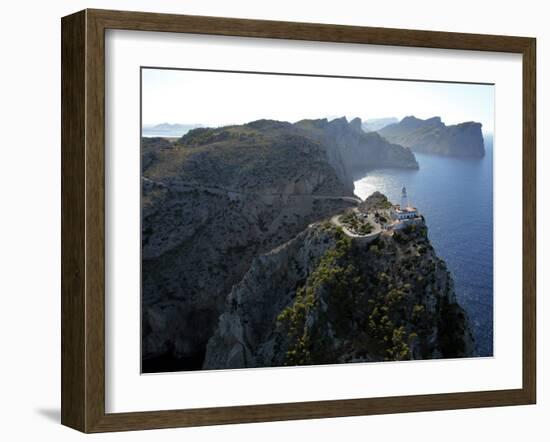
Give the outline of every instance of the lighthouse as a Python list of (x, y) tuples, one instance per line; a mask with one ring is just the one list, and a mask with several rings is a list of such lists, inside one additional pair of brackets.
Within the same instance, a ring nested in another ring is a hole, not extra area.
[(401, 202), (400, 206), (401, 210), (404, 210), (409, 207), (409, 205), (406, 187), (403, 187), (402, 190), (401, 198)]
[(400, 204), (393, 207), (392, 215), (393, 219), (400, 221), (412, 220), (420, 217), (418, 212), (415, 207), (411, 207), (408, 199), (407, 190), (403, 186), (401, 194), (401, 200)]

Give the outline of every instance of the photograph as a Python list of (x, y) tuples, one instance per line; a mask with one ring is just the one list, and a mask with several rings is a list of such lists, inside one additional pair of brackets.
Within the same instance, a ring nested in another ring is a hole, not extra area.
[(494, 84), (458, 83), (288, 74), (149, 68), (141, 70), (141, 343), (142, 373), (400, 361), (493, 356), (493, 154)]
[(441, 6), (441, 1), (356, 2), (210, 0), (117, 2), (113, 0), (22, 1), (3, 4), (4, 68), (0, 72), (3, 117), (2, 224), (2, 356), (0, 441), (108, 442), (173, 441), (269, 442), (368, 438), (391, 442), (546, 441), (550, 428), (550, 385), (540, 374), (550, 370), (550, 327), (545, 320), (550, 278), (550, 233), (543, 221), (550, 216), (550, 130), (545, 123), (550, 116), (550, 31), (544, 2), (475, 2)]

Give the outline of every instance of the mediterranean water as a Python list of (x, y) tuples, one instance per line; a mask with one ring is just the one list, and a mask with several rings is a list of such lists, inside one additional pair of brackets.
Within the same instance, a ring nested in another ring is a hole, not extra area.
[(419, 166), (418, 170), (387, 169), (373, 170), (355, 180), (355, 194), (364, 199), (375, 191), (380, 191), (396, 204), (400, 201), (402, 187), (406, 186), (410, 204), (416, 207), (425, 216), (430, 240), (438, 255), (445, 260), (455, 282), (455, 291), (459, 302), (468, 313), (476, 342), (478, 356), (493, 356), (493, 144), (492, 137), (485, 136), (486, 156), (481, 159), (462, 159), (415, 153)]

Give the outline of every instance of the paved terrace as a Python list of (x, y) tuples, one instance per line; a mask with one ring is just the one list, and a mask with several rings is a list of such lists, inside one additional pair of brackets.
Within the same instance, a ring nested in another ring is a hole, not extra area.
[[(357, 234), (351, 231), (341, 223), (339, 218), (343, 214), (339, 214), (334, 216), (329, 220), (334, 225), (341, 228), (346, 235), (353, 238), (359, 238), (369, 242), (373, 240), (379, 236), (384, 230), (381, 225), (376, 222), (373, 215), (370, 213), (367, 219), (370, 222), (374, 229), (371, 233), (364, 235)], [(356, 208), (354, 208), (353, 211), (358, 212)]]

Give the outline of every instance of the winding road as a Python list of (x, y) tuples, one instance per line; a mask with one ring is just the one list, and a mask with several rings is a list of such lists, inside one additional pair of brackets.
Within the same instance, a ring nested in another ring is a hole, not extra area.
[(355, 204), (359, 204), (363, 201), (359, 197), (353, 196), (316, 195), (314, 194), (284, 194), (279, 192), (277, 193), (265, 193), (244, 192), (228, 188), (218, 187), (213, 187), (181, 183), (175, 183), (167, 184), (142, 177), (143, 182), (144, 181), (160, 187), (169, 189), (178, 192), (186, 192), (196, 190), (203, 191), (226, 196), (228, 195), (235, 196), (259, 198), (293, 197), (308, 198), (315, 200), (342, 200)]

